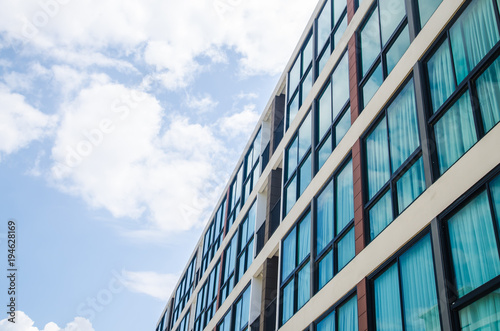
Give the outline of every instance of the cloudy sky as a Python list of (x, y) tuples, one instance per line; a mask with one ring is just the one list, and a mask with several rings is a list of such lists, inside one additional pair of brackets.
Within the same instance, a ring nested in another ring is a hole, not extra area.
[[(282, 72), (316, 4), (314, 0), (189, 0), (28, 0), (16, 1), (0, 0), (0, 253), (0, 266), (6, 273), (7, 257), (6, 233), (8, 220), (17, 221), (18, 306), (17, 323), (13, 325), (0, 317), (0, 330), (33, 331), (152, 330), (189, 256)], [(7, 305), (7, 281), (0, 277), (0, 305)]]

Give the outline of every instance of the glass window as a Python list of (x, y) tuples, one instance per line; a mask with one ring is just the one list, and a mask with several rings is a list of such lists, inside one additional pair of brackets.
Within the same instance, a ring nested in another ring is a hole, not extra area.
[[(394, 213), (399, 214), (411, 204), (425, 189), (425, 178), (419, 137), (414, 85), (412, 78), (402, 89), (386, 109), (385, 115), (365, 139), (366, 159), (366, 166), (368, 178), (368, 201), (366, 208), (369, 214), (371, 239), (375, 238), (393, 219)], [(393, 211), (393, 206), (398, 206), (397, 211)], [(392, 192), (395, 187), (396, 193)]]
[(288, 89), (287, 98), (288, 102), (287, 109), (287, 118), (286, 127), (288, 128), (290, 124), (294, 119), (303, 102), (304, 102), (312, 87), (313, 83), (313, 72), (312, 68), (313, 50), (313, 45), (312, 32), (307, 38), (303, 45), (302, 49), (291, 69), (288, 76)]
[(186, 304), (189, 300), (191, 296), (195, 279), (194, 274), (194, 269), (196, 265), (196, 256), (190, 263), (185, 273), (181, 278), (180, 284), (176, 290), (175, 295), (173, 311), (172, 320), (172, 325), (175, 324), (179, 317)]
[(417, 0), (419, 13), (420, 22), (420, 26), (423, 27), (427, 22), (440, 4), (441, 4), (442, 0)]
[(490, 206), (486, 192), (483, 192), (464, 207), (448, 221), (449, 234), (453, 263), (458, 294), (461, 297), (487, 282), (500, 274), (500, 262)]
[(246, 202), (250, 194), (259, 178), (260, 172), (260, 167), (259, 165), (261, 149), (261, 133), (260, 129), (247, 153), (246, 158), (245, 166), (244, 185), (245, 189), (244, 190), (245, 194), (242, 203), (243, 204)]
[(253, 259), (253, 250), (254, 236), (256, 217), (256, 203), (254, 202), (240, 226), (239, 234), (240, 234), (238, 249), (237, 266), (238, 264), (238, 276), (235, 282), (237, 283), (241, 278), (250, 265)]
[(311, 231), (311, 223), (309, 211), (293, 228), (282, 242), (281, 259), (281, 282), (282, 304), (281, 324), (283, 324), (310, 299), (311, 270), (309, 260), (311, 245), (310, 241)]
[(440, 174), (443, 173), (452, 165), (476, 143), (477, 138), (471, 104), (470, 96), (467, 91), (455, 104), (451, 106), (440, 120), (436, 124), (434, 128), (435, 132), (437, 150)]
[(403, 330), (403, 323), (406, 330), (440, 330), (440, 320), (431, 243), (430, 235), (426, 235), (402, 255), (398, 258), (397, 262), (375, 279), (374, 284), (375, 318), (377, 330)]
[(250, 302), (250, 285), (244, 292), (240, 299), (236, 303), (233, 310), (234, 314), (234, 330), (239, 331), (247, 330), (249, 322)]
[(477, 79), (476, 86), (478, 93), (478, 98), (485, 132), (487, 132), (493, 128), (500, 120), (500, 80), (497, 78), (500, 77), (500, 58), (497, 58), (481, 76)]
[(217, 327), (217, 331), (230, 331), (231, 329), (231, 309), (223, 318)]
[(213, 258), (221, 243), (223, 238), (224, 226), (225, 219), (224, 215), (226, 203), (225, 198), (219, 207), (215, 216), (213, 220), (204, 237), (204, 244), (201, 268), (201, 277)]
[(335, 146), (337, 145), (350, 127), (351, 122), (350, 115), (349, 85), (345, 83), (349, 81), (348, 62), (348, 54), (345, 52), (332, 73), (331, 78), (318, 100), (317, 113), (317, 121), (318, 133), (316, 136), (318, 149), (316, 151), (318, 162), (318, 171), (333, 150), (332, 142), (335, 142)]
[(384, 80), (396, 65), (406, 51), (410, 44), (409, 31), (407, 24), (405, 2), (392, 0), (377, 0), (373, 10), (366, 20), (359, 33), (360, 47), (361, 45), (360, 55), (362, 79), (360, 80), (360, 86), (364, 108), (372, 98)]
[(432, 105), (434, 112), (445, 102), (455, 89), (455, 80), (453, 74), (453, 69), (451, 60), (451, 56), (448, 43), (444, 42), (438, 49), (427, 63), (428, 74), (429, 78), (429, 85), (431, 93)]
[(199, 331), (203, 330), (210, 320), (211, 320), (215, 313), (217, 308), (217, 295), (219, 280), (219, 275), (220, 271), (218, 262), (211, 272), (207, 279), (198, 293), (196, 306), (196, 310), (194, 327), (194, 331)]
[(498, 313), (500, 310), (500, 289), (499, 289), (461, 310), (459, 314), (461, 329), (466, 331), (483, 330), (500, 330), (500, 314)]
[(309, 113), (301, 124), (296, 135), (290, 144), (286, 149), (285, 154), (285, 189), (284, 210), (285, 212), (284, 217), (288, 213), (302, 193), (309, 184), (312, 178), (312, 171), (310, 154), (311, 146), (312, 132), (311, 115)]
[[(349, 299), (339, 307), (337, 307), (329, 314), (316, 324), (316, 331), (332, 331), (336, 330), (343, 331), (357, 331), (358, 329), (357, 296), (355, 295)], [(336, 316), (338, 316), (338, 321), (336, 324)]]
[(317, 59), (317, 77), (320, 74), (326, 62), (338, 43), (347, 26), (347, 5), (346, 0), (327, 0), (317, 19), (316, 49)]
[(226, 247), (223, 258), (222, 278), (220, 299), (221, 303), (224, 302), (227, 297), (232, 290), (234, 286), (234, 275), (236, 259), (237, 244), (238, 238), (238, 231), (233, 237)]
[(333, 180), (324, 189), (316, 199), (316, 233), (315, 237), (316, 241), (316, 262), (318, 270), (318, 290), (322, 288), (333, 276), (337, 272), (341, 270), (355, 255), (354, 221), (353, 190), (353, 176), (352, 161), (349, 161), (335, 176)]

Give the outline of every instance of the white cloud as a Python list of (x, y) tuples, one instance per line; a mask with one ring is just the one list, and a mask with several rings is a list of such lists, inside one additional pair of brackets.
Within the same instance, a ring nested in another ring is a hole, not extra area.
[(247, 137), (252, 133), (258, 120), (260, 116), (258, 112), (254, 109), (257, 107), (253, 104), (247, 104), (241, 112), (235, 114), (228, 117), (222, 118), (219, 125), (222, 132), (232, 137), (240, 135)]
[(190, 108), (198, 111), (198, 113), (203, 113), (208, 112), (214, 109), (219, 103), (212, 98), (212, 96), (208, 94), (205, 94), (201, 96), (197, 96), (187, 95), (186, 100), (186, 106)]
[(4, 86), (0, 85), (0, 101), (3, 110), (0, 113), (0, 154), (11, 154), (26, 146), (33, 141), (41, 139), (50, 133), (56, 121), (56, 117), (47, 115), (34, 108), (26, 102), (25, 98), (21, 94), (12, 93)]
[(164, 301), (168, 299), (174, 288), (178, 280), (178, 275), (168, 274), (159, 274), (155, 272), (133, 272), (124, 270), (122, 273), (123, 278), (122, 282), (126, 288), (133, 292), (145, 294)]
[(61, 328), (55, 323), (51, 322), (46, 324), (44, 328), (40, 329), (34, 326), (34, 321), (22, 311), (16, 311), (16, 316), (15, 323), (9, 322), (7, 318), (0, 321), (0, 329), (3, 331), (95, 331), (90, 321), (86, 319), (81, 317), (77, 317), (71, 322), (67, 324), (65, 328)]
[(215, 199), (213, 190), (216, 183), (218, 169), (215, 162), (223, 152), (221, 142), (215, 138), (210, 127), (190, 123), (187, 119), (180, 117), (168, 118), (156, 99), (150, 95), (129, 89), (121, 85), (99, 82), (82, 91), (76, 98), (62, 106), (61, 124), (57, 131), (55, 142), (51, 155), (54, 162), (51, 170), (52, 180), (63, 191), (80, 196), (95, 208), (105, 208), (116, 217), (140, 218), (149, 220), (152, 227), (162, 230), (186, 230), (202, 224), (207, 210)]
[[(278, 0), (270, 2), (265, 0), (246, 1), (238, 0), (197, 0), (187, 1), (165, 0), (145, 0), (65, 1), (53, 0), (47, 1), (28, 0), (5, 2), (0, 13), (0, 30), (7, 42), (14, 44), (25, 43), (20, 49), (25, 54), (36, 54), (78, 67), (99, 66), (111, 66), (124, 70), (135, 70), (132, 62), (140, 60), (156, 68), (151, 77), (172, 89), (186, 86), (203, 67), (199, 61), (200, 57), (208, 58), (210, 63), (227, 61), (222, 49), (232, 49), (241, 55), (240, 68), (244, 74), (276, 74), (281, 72), (312, 10), (316, 4), (316, 0)], [(49, 3), (53, 6), (42, 6)]]

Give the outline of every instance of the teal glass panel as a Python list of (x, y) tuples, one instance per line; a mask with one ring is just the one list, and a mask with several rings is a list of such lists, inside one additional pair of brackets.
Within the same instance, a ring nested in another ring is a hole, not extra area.
[(333, 252), (331, 249), (322, 259), (319, 263), (318, 270), (318, 290), (320, 290), (328, 281), (332, 279), (333, 275)]
[(334, 37), (334, 47), (336, 47), (344, 33), (347, 28), (347, 15), (345, 15), (342, 20), (340, 24), (335, 32)]
[(301, 104), (304, 103), (304, 102), (310, 91), (313, 85), (313, 70), (314, 69), (310, 68), (305, 77), (302, 83), (302, 92), (301, 90), (302, 95)]
[(375, 9), (370, 16), (364, 27), (362, 28), (360, 36), (361, 52), (362, 76), (364, 76), (375, 60), (380, 53), (381, 50), (380, 37), (379, 18), (377, 9)]
[(492, 0), (477, 0), (472, 2), (460, 16), (450, 29), (450, 36), (457, 80), (458, 85), (468, 74), (483, 58), (500, 39)]
[(320, 75), (328, 60), (331, 54), (330, 52), (330, 48), (331, 47), (327, 46), (325, 51), (321, 54), (318, 60), (317, 68), (318, 72), (318, 76)]
[(336, 198), (336, 234), (339, 234), (344, 228), (354, 217), (354, 205), (353, 182), (353, 176), (352, 161), (350, 161), (343, 169), (338, 175), (336, 179), (336, 192), (335, 190)]
[(389, 40), (406, 15), (405, 3), (404, 1), (384, 0), (379, 0), (380, 11), (381, 25), (381, 29), (382, 45), (385, 45)]
[(331, 10), (331, 4), (330, 0), (328, 0), (324, 6), (317, 20), (317, 53), (319, 53), (325, 44), (329, 39), (332, 28), (332, 24), (331, 19), (332, 19)]
[(500, 120), (500, 56), (489, 67), (476, 81), (476, 85), (484, 129), (486, 133), (493, 128)]
[(351, 126), (351, 116), (350, 107), (348, 107), (343, 116), (338, 123), (335, 128), (336, 143), (336, 147), (337, 146), (350, 128)]
[(334, 14), (333, 12), (334, 21), (333, 25), (336, 25), (338, 20), (339, 20), (343, 12), (346, 8), (347, 4), (346, 0), (334, 0), (333, 4)]
[(332, 104), (333, 106), (333, 120), (337, 117), (339, 112), (341, 111), (345, 104), (349, 99), (349, 87), (348, 56), (347, 51), (339, 62), (332, 75), (332, 82), (333, 100)]
[(365, 108), (369, 102), (378, 90), (381, 85), (382, 85), (383, 81), (383, 77), (382, 66), (379, 64), (366, 82), (362, 88), (363, 98), (363, 108)]
[(317, 216), (316, 233), (317, 253), (321, 252), (325, 247), (333, 238), (334, 233), (333, 229), (334, 219), (334, 204), (333, 187), (333, 183), (329, 183), (325, 188), (322, 193), (318, 196), (317, 201)]
[(294, 311), (293, 312), (294, 294), (294, 284), (293, 280), (283, 289), (283, 293), (282, 300), (283, 298), (282, 311), (282, 324), (283, 324), (290, 319), (293, 315)]
[(488, 295), (482, 298), (463, 309), (459, 311), (461, 330), (467, 331), (486, 330), (500, 330), (500, 289), (497, 289)]
[(298, 285), (297, 302), (297, 309), (299, 309), (309, 300), (310, 296), (310, 266), (309, 261), (298, 273), (298, 281), (299, 287)]
[(328, 137), (320, 148), (318, 152), (318, 172), (331, 154), (332, 152), (331, 138), (331, 135), (328, 136)]
[[(313, 39), (311, 35), (307, 41), (307, 43), (302, 52), (302, 76), (304, 76), (307, 69), (311, 63), (312, 62), (313, 54)], [(311, 77), (311, 82), (312, 80), (312, 75)]]
[(310, 243), (311, 229), (310, 214), (307, 214), (304, 219), (300, 222), (299, 226), (298, 249), (298, 253), (297, 257), (298, 259), (297, 263), (299, 264), (309, 255), (310, 251)]
[(287, 157), (287, 172), (286, 179), (290, 178), (290, 175), (293, 173), (297, 166), (298, 154), (297, 156), (298, 144), (298, 138), (296, 137), (289, 146), (286, 153)]
[(390, 190), (369, 210), (370, 228), (370, 236), (372, 240), (384, 229), (393, 221), (392, 203), (391, 192)]
[(408, 25), (402, 30), (400, 34), (387, 52), (386, 57), (386, 61), (387, 71), (388, 75), (393, 69), (399, 61), (410, 45), (410, 41)]
[(469, 92), (467, 91), (444, 115), (435, 125), (435, 135), (440, 173), (442, 174), (473, 146), (477, 140), (476, 131), (474, 125), (474, 120), (471, 105)]
[(388, 108), (387, 115), (388, 113), (389, 136), (391, 156), (391, 164), (394, 171), (400, 167), (407, 159), (420, 145), (416, 110), (415, 93), (413, 81), (411, 79)]
[(441, 4), (442, 0), (418, 0), (418, 7), (420, 19), (420, 26), (423, 27), (427, 22), (440, 4)]
[(310, 147), (311, 145), (312, 134), (311, 129), (312, 129), (311, 122), (311, 114), (309, 113), (304, 120), (301, 125), (299, 129), (299, 137), (298, 146), (299, 150), (298, 159), (301, 160), (304, 156)]
[(327, 88), (323, 92), (319, 100), (318, 109), (318, 140), (320, 140), (331, 126), (332, 122), (332, 113), (331, 111), (332, 107), (331, 88), (331, 84), (328, 84)]
[(420, 157), (402, 177), (398, 180), (396, 184), (397, 188), (398, 202), (398, 210), (400, 214), (419, 196), (423, 193), (426, 187), (425, 180), (424, 170), (422, 157)]
[(283, 282), (296, 267), (296, 228), (294, 228), (286, 238), (283, 242), (283, 250), (281, 258), (282, 260), (282, 267), (281, 278)]
[(449, 234), (455, 275), (458, 294), (461, 297), (482, 285), (500, 274), (500, 262), (491, 213), (486, 191), (482, 193), (464, 207), (448, 221)]
[(367, 159), (366, 161), (368, 177), (368, 185), (369, 199), (371, 199), (382, 187), (389, 179), (391, 174), (389, 160), (389, 153), (387, 129), (387, 124), (384, 117), (366, 139), (366, 153)]
[(312, 168), (311, 160), (311, 156), (309, 155), (304, 162), (300, 168), (300, 193), (301, 195), (310, 183), (312, 178), (312, 171), (311, 166)]
[(332, 311), (329, 315), (319, 322), (316, 327), (316, 331), (334, 331), (336, 330), (335, 325), (335, 311)]
[(354, 227), (338, 242), (338, 269), (339, 271), (353, 259), (355, 255), (355, 238)]
[(432, 108), (434, 112), (445, 102), (455, 89), (455, 83), (453, 75), (453, 69), (449, 46), (447, 39), (433, 55), (431, 59), (427, 62), (427, 66), (432, 103)]
[(358, 303), (356, 295), (347, 302), (342, 305), (338, 310), (338, 329), (341, 331), (358, 331), (358, 312), (357, 305)]
[(396, 264), (395, 264), (386, 271), (374, 281), (375, 309), (375, 318), (377, 331), (389, 331), (402, 330), (402, 323), (400, 299), (400, 290), (398, 285), (399, 283), (398, 269)]
[(298, 112), (299, 108), (299, 93), (297, 93), (293, 98), (292, 102), (289, 104), (288, 115), (289, 113), (288, 122), (288, 126), (292, 123)]
[(499, 176), (491, 182), (490, 186), (492, 194), (493, 203), (496, 217), (500, 229), (500, 176)]
[(418, 331), (422, 330), (431, 331), (437, 331), (441, 330), (434, 269), (430, 234), (426, 236), (400, 257), (401, 277), (401, 283), (403, 294), (404, 322), (406, 331)]
[(300, 64), (301, 66), (300, 58), (300, 56), (295, 62), (291, 69), (289, 73), (289, 95), (292, 95), (295, 90), (300, 82), (301, 72)]

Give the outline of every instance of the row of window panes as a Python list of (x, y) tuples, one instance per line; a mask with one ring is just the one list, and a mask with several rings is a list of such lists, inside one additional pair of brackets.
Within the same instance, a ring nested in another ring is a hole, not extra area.
[[(316, 230), (311, 239), (311, 218), (309, 212), (302, 219), (283, 240), (281, 255), (281, 315), (280, 323), (283, 324), (308, 301), (312, 293), (318, 291), (355, 256), (354, 216), (353, 175), (352, 163), (350, 159), (337, 171), (333, 178), (325, 187), (316, 199), (316, 212), (313, 218)], [(313, 258), (314, 264), (310, 263), (310, 253), (314, 246), (316, 254)], [(311, 275), (315, 276), (317, 288), (311, 287)]]
[(250, 301), (251, 286), (248, 286), (236, 301), (236, 303), (229, 310), (226, 314), (221, 320), (217, 326), (217, 331), (242, 331), (249, 330), (249, 323)]
[(176, 322), (180, 314), (189, 300), (193, 290), (193, 286), (195, 281), (196, 275), (195, 269), (196, 267), (196, 256), (189, 265), (187, 270), (182, 279), (175, 293), (173, 313), (172, 320), (172, 326)]
[(200, 272), (201, 272), (200, 277), (201, 277), (209, 264), (212, 260), (222, 241), (224, 232), (224, 225), (225, 217), (224, 217), (226, 205), (226, 200), (224, 199), (219, 208), (212, 222), (204, 236), (203, 247), (203, 251), (202, 262)]
[(238, 230), (225, 248), (223, 256), (221, 289), (220, 292), (220, 302), (223, 303), (241, 277), (251, 264), (253, 260), (254, 248), (254, 240), (256, 216), (256, 203), (254, 202), (241, 224)]
[(219, 261), (210, 273), (210, 274), (198, 293), (196, 304), (195, 318), (194, 331), (200, 331), (204, 329), (215, 313), (217, 309), (217, 299), (219, 280), (219, 275), (220, 271), (219, 266), (220, 262)]
[(246, 156), (245, 163), (244, 190), (244, 195), (242, 205), (246, 202), (250, 194), (254, 188), (259, 178), (260, 174), (260, 169), (261, 143), (261, 131), (259, 131), (250, 148)]

